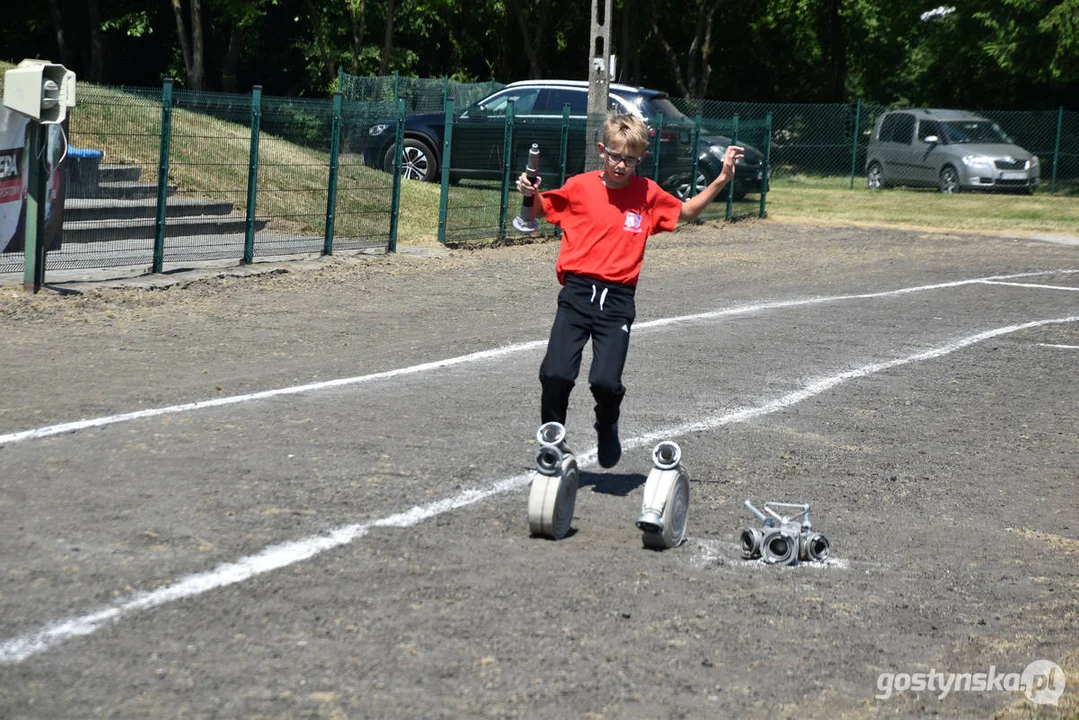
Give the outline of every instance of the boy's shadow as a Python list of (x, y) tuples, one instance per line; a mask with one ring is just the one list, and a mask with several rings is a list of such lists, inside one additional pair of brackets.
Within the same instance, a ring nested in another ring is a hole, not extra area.
[(583, 471), (579, 471), (578, 484), (579, 488), (591, 486), (593, 492), (624, 497), (634, 490), (644, 485), (648, 477), (640, 473), (599, 473)]

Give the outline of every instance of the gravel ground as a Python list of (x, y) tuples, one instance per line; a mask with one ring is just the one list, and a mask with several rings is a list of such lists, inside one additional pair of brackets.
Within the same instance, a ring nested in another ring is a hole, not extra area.
[[(0, 290), (0, 653), (0, 718), (366, 718), (1075, 717), (1079, 711), (1079, 489), (1079, 246), (1002, 236), (748, 222), (687, 228), (652, 241), (637, 297), (638, 316), (626, 372), (622, 462), (606, 472), (596, 465), (586, 381), (574, 393), (567, 430), (583, 464), (572, 532), (558, 543), (529, 536), (525, 510), (538, 413), (537, 370), (554, 310), (556, 244), (343, 257), (100, 282), (53, 276), (54, 289), (29, 297), (11, 282)], [(781, 568), (739, 558), (738, 532), (755, 521), (743, 500), (811, 502), (814, 525), (833, 542), (829, 562)], [(677, 440), (692, 481), (688, 540), (664, 553), (644, 549), (635, 526), (655, 437)], [(1057, 704), (1034, 704), (1010, 680), (1038, 659), (1058, 664), (1070, 682)], [(1007, 674), (985, 691), (910, 688), (929, 673)], [(161, 408), (171, 411), (30, 436), (25, 431)], [(300, 386), (303, 392), (249, 395)]]

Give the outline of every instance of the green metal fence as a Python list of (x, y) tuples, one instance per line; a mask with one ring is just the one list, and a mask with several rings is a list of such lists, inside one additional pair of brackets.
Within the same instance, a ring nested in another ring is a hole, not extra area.
[[(399, 182), (396, 176), (364, 167), (352, 140), (367, 136), (370, 126), (388, 117), (396, 130), (404, 116), (402, 104), (343, 102), (341, 94), (328, 101), (264, 97), (257, 86), (250, 95), (176, 92), (168, 80), (161, 89), (80, 86), (77, 106), (70, 114), (68, 182), (62, 249), (47, 253), (47, 269), (141, 267), (154, 272), (199, 261), (230, 259), (248, 263), (273, 256), (330, 253), (342, 250), (391, 249), (395, 243)], [(0, 272), (17, 272), (24, 262), (20, 253), (0, 253)]]
[[(443, 134), (441, 147), (425, 146), (425, 151), (440, 157), (440, 190), (439, 241), (448, 244), (501, 241), (516, 235), (511, 223), (521, 201), (514, 189), (515, 178), (526, 167), (530, 146), (537, 145), (541, 152), (540, 171), (545, 189), (559, 188), (567, 178), (583, 171), (602, 137), (593, 136), (606, 117), (571, 116), (567, 105), (561, 117), (516, 116), (513, 102), (507, 103), (506, 112), (464, 119), (452, 99), (446, 102), (442, 120)], [(753, 142), (766, 151), (768, 146), (767, 121), (739, 123), (737, 118), (688, 121), (684, 118), (666, 121), (660, 116), (651, 120), (654, 132), (648, 152), (636, 173), (654, 180), (670, 191), (691, 197), (714, 178), (713, 168), (720, 164), (721, 149), (711, 165), (697, 164), (694, 158), (718, 136), (723, 136), (723, 148), (730, 142)], [(713, 204), (700, 216), (703, 220), (763, 215), (767, 184), (762, 182), (765, 192), (727, 194)], [(537, 236), (557, 234), (558, 230), (540, 221)]]
[[(768, 114), (772, 115), (771, 156), (774, 186), (780, 190), (787, 184), (835, 184), (842, 182), (851, 187), (865, 183), (866, 153), (871, 132), (879, 116), (892, 107), (862, 103), (826, 105), (693, 101), (674, 99), (675, 104), (684, 112), (701, 112), (704, 117), (729, 117), (737, 114), (743, 122), (750, 120), (763, 121)], [(1045, 111), (976, 111), (981, 115), (994, 121), (1019, 145), (1037, 155), (1041, 162), (1041, 189), (1054, 194), (1079, 192), (1079, 113), (1059, 108)]]
[[(273, 256), (373, 248), (395, 250), (401, 227), (446, 243), (498, 241), (514, 235), (510, 225), (521, 200), (512, 190), (512, 179), (525, 168), (528, 143), (540, 141), (545, 188), (556, 187), (583, 167), (580, 157), (598, 139), (586, 137), (598, 118), (555, 117), (538, 127), (534, 117), (522, 122), (511, 111), (491, 119), (485, 133), (459, 122), (464, 109), (504, 85), (398, 77), (357, 78), (341, 73), (339, 94), (324, 100), (263, 97), (259, 87), (248, 94), (175, 92), (170, 81), (155, 89), (79, 86), (77, 106), (70, 117), (71, 172), (62, 249), (47, 254), (48, 268), (143, 267), (158, 273), (168, 266), (226, 258), (246, 262)], [(637, 171), (671, 187), (672, 177), (684, 180), (690, 194), (709, 177), (693, 171), (698, 153), (684, 149), (706, 147), (719, 136), (753, 146), (767, 156), (772, 181), (763, 188), (778, 193), (791, 186), (864, 187), (865, 153), (871, 128), (886, 107), (861, 103), (824, 105), (737, 103), (673, 98), (682, 119), (651, 118), (655, 134), (648, 158)], [(1079, 194), (1079, 113), (1060, 109), (1053, 111), (984, 111), (1020, 144), (1041, 157), (1042, 192)], [(449, 129), (435, 155), (441, 166), (428, 178), (442, 184), (426, 186), (402, 179), (400, 160), (405, 115), (429, 112), (439, 114)], [(706, 211), (704, 219), (763, 215), (767, 193), (753, 192), (724, 198)], [(0, 254), (0, 272), (18, 272), (24, 261), (19, 253)]]

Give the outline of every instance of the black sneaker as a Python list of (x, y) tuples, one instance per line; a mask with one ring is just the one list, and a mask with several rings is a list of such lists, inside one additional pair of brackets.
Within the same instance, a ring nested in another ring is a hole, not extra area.
[(620, 459), (622, 451), (618, 433), (617, 423), (609, 425), (603, 425), (596, 423), (594, 427), (597, 431), (598, 443), (598, 461), (602, 468), (613, 468)]

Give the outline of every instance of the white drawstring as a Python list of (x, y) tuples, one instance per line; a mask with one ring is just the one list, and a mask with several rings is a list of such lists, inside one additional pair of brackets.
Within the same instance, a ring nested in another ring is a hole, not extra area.
[[(600, 294), (599, 307), (600, 312), (603, 312), (603, 307), (609, 288), (604, 288)], [(596, 293), (597, 289), (595, 284), (592, 284), (592, 294), (590, 300), (590, 304), (594, 302), (596, 297)]]

